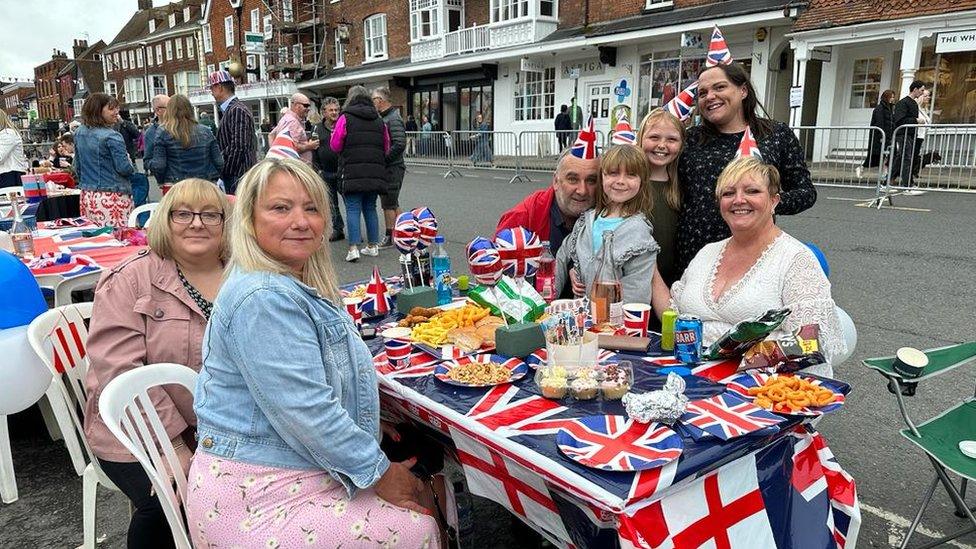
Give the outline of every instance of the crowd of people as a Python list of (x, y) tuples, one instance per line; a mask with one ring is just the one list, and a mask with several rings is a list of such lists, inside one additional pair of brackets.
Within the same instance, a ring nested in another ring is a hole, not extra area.
[[(362, 540), (366, 529), (374, 544), (436, 547), (445, 541), (444, 499), (437, 484), (412, 472), (417, 460), (397, 458), (397, 443), (409, 443), (396, 426), (382, 421), (373, 358), (343, 305), (328, 242), (348, 239), (347, 262), (389, 246), (405, 170), (406, 128), (386, 89), (351, 88), (342, 107), (334, 97), (322, 100), (322, 120), (308, 132), (309, 98), (297, 93), (271, 135), (290, 135), (298, 159), (256, 158), (254, 124), (250, 109), (235, 97), (234, 81), (225, 70), (210, 74), (211, 90), (221, 112), (216, 134), (194, 115), (186, 96), (153, 97), (154, 120), (143, 133), (145, 166), (166, 189), (148, 229), (149, 248), (105, 273), (97, 286), (89, 338), (85, 433), (103, 470), (132, 503), (128, 547), (172, 546), (168, 525), (147, 475), (108, 431), (98, 414), (98, 396), (110, 381), (126, 370), (161, 361), (184, 364), (201, 373), (194, 395), (177, 388), (156, 389), (152, 398), (189, 479), (185, 518), (195, 546), (333, 546)], [(615, 236), (614, 260), (622, 270), (623, 301), (650, 303), (659, 316), (667, 308), (702, 318), (706, 346), (735, 323), (774, 308), (792, 309), (783, 329), (819, 322), (828, 361), (817, 373), (831, 375), (831, 359), (844, 349), (828, 280), (811, 250), (776, 226), (775, 215), (797, 214), (813, 206), (817, 196), (798, 141), (786, 125), (763, 116), (745, 69), (735, 64), (707, 68), (699, 76), (699, 125), (691, 127), (661, 108), (651, 111), (640, 124), (635, 145), (611, 145), (599, 157), (575, 156), (568, 147), (561, 155), (550, 187), (532, 193), (500, 217), (498, 228), (524, 226), (549, 242), (557, 261), (557, 291), (564, 296), (586, 293), (594, 282), (598, 253), (606, 230)], [(59, 162), (71, 164), (80, 179), (82, 214), (104, 225), (122, 224), (133, 206), (133, 164), (124, 133), (117, 130), (119, 103), (111, 96), (95, 93), (84, 102), (81, 124), (59, 149)], [(736, 154), (745, 134), (754, 135), (761, 158)], [(0, 152), (6, 152), (6, 131), (0, 110)], [(384, 213), (386, 236), (381, 238), (377, 201)], [(24, 167), (0, 157), (2, 169)]]

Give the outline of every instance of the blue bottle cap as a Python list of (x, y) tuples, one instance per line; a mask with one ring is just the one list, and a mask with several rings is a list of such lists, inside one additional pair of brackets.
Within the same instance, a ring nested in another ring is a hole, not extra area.
[(445, 241), (445, 237), (441, 235), (436, 235), (434, 241), (436, 243), (444, 243)]

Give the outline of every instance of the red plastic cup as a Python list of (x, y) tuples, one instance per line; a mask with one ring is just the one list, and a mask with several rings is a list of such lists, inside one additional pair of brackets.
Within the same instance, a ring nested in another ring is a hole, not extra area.
[(362, 312), (361, 308), (363, 300), (361, 297), (345, 297), (343, 300), (347, 312), (352, 318), (358, 330), (362, 328)]
[(410, 358), (412, 347), (410, 340), (399, 338), (390, 338), (385, 340), (385, 349), (388, 362), (391, 367), (395, 370), (400, 370), (406, 368), (410, 363)]
[(651, 310), (651, 306), (643, 303), (628, 303), (623, 305), (624, 328), (628, 336), (647, 337), (648, 333), (648, 325), (650, 320)]

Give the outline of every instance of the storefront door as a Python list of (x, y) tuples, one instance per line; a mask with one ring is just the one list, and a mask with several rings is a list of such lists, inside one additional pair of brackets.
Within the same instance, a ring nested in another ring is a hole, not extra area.
[(611, 82), (600, 82), (586, 84), (586, 103), (588, 112), (584, 115), (593, 118), (596, 129), (605, 133), (609, 130), (610, 114), (613, 85)]

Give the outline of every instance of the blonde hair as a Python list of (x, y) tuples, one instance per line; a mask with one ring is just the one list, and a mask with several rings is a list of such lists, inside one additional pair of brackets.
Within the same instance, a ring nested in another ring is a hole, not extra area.
[[(679, 119), (662, 108), (656, 108), (648, 113), (641, 122), (640, 129), (637, 136), (637, 146), (643, 149), (643, 140), (649, 128), (661, 123), (668, 124), (680, 134), (681, 146), (679, 153), (684, 149), (686, 141), (686, 129)], [(673, 211), (681, 211), (682, 200), (678, 176), (678, 162), (677, 158), (667, 166), (668, 182), (663, 194), (667, 204)]]
[(172, 211), (180, 206), (201, 209), (207, 207), (217, 207), (224, 216), (224, 221), (220, 247), (218, 251), (221, 259), (225, 262), (230, 258), (229, 232), (227, 226), (233, 210), (227, 196), (212, 182), (197, 178), (189, 178), (176, 183), (162, 198), (153, 214), (153, 222), (147, 225), (147, 240), (150, 247), (156, 254), (166, 259), (173, 259), (173, 253), (169, 218)]
[(717, 202), (725, 188), (739, 181), (746, 175), (752, 175), (767, 183), (767, 189), (770, 195), (774, 196), (780, 193), (780, 175), (778, 170), (775, 166), (767, 164), (754, 156), (734, 158), (721, 173), (716, 181), (715, 196)]
[(189, 101), (184, 95), (172, 95), (167, 105), (167, 110), (163, 117), (162, 127), (167, 131), (185, 148), (190, 147), (193, 141), (193, 134), (197, 124), (193, 114), (192, 106)]
[(640, 177), (640, 187), (637, 194), (621, 206), (625, 217), (638, 213), (643, 213), (650, 221), (653, 204), (653, 197), (650, 191), (650, 165), (643, 150), (634, 145), (627, 145), (614, 145), (606, 149), (600, 160), (599, 189), (596, 195), (595, 209), (598, 215), (605, 213), (610, 204), (603, 189), (603, 174), (618, 170), (622, 170), (629, 175), (635, 175)]
[[(266, 158), (255, 165), (244, 175), (237, 189), (236, 212), (231, 231), (231, 242), (232, 246), (231, 265), (247, 272), (263, 271), (291, 275), (292, 268), (273, 258), (258, 245), (254, 224), (254, 215), (257, 203), (265, 191), (272, 177), (279, 173), (287, 174), (303, 187), (326, 222), (323, 235), (331, 233), (330, 207), (324, 184), (314, 170), (303, 162), (292, 159)], [(323, 296), (337, 304), (341, 301), (336, 275), (332, 264), (329, 248), (322, 242), (305, 264), (299, 281), (316, 289)]]
[(0, 109), (0, 131), (7, 129), (11, 129), (19, 132), (19, 130), (13, 122), (9, 116), (4, 110)]

